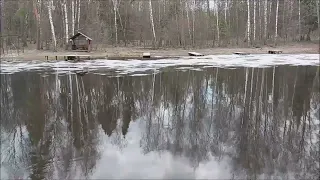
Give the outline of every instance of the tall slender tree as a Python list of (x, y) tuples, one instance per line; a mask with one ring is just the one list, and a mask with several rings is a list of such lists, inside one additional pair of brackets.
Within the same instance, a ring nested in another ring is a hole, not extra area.
[(4, 7), (4, 0), (1, 0), (0, 3), (0, 55), (4, 53), (4, 46), (3, 48), (4, 44), (3, 41), (4, 37), (3, 39), (4, 29), (4, 11), (3, 13)]
[(52, 14), (53, 0), (48, 0), (47, 3), (48, 13), (51, 30), (53, 43), (54, 52), (55, 51), (57, 50), (57, 43), (55, 31), (55, 27), (54, 26)]
[(76, 33), (75, 32), (75, 4), (74, 0), (71, 0), (71, 7), (72, 15), (71, 13), (72, 17), (72, 34)]
[(277, 0), (276, 9), (276, 18), (275, 22), (276, 20), (275, 25), (275, 44), (277, 44), (278, 30), (278, 21), (279, 15), (278, 17), (279, 11), (279, 0)]
[(319, 0), (315, 0), (316, 2), (316, 8), (317, 14), (318, 28), (318, 32), (320, 29), (320, 11), (319, 7), (320, 5)]
[(302, 40), (301, 29), (301, 0), (298, 0), (298, 28), (299, 40), (301, 41)]
[(254, 0), (254, 5), (253, 12), (254, 10), (253, 14), (254, 12), (253, 19), (253, 40), (255, 43), (256, 39), (256, 0)]
[(153, 39), (153, 45), (155, 48), (156, 40), (156, 35), (155, 30), (154, 19), (153, 15), (152, 4), (151, 0), (149, 0), (149, 4), (150, 18), (151, 25), (152, 29)]
[(268, 25), (267, 16), (268, 2), (268, 0), (265, 0), (264, 5), (264, 43), (266, 43), (267, 39), (267, 23)]
[(114, 16), (114, 24), (115, 38), (115, 44), (117, 47), (118, 41), (118, 31), (117, 16), (117, 12), (118, 0), (112, 0), (113, 4)]
[(250, 34), (251, 33), (250, 29), (251, 31), (250, 26), (251, 26), (250, 21), (250, 0), (247, 0), (247, 37), (248, 45), (249, 47), (251, 42), (250, 41)]
[(65, 30), (65, 34), (66, 44), (68, 44), (69, 38), (69, 29), (68, 16), (67, 1), (65, 0), (63, 0), (62, 5), (64, 10), (64, 14)]
[(80, 23), (81, 9), (81, 0), (78, 0), (78, 5), (77, 18), (77, 28), (79, 31), (80, 27)]
[(219, 17), (219, 0), (216, 0), (215, 3), (216, 9), (215, 7), (216, 15), (216, 23), (217, 37), (217, 44), (219, 47), (220, 43), (220, 32)]

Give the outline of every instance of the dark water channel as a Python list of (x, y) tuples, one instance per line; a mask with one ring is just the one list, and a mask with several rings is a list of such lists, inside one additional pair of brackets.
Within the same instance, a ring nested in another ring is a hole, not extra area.
[(167, 178), (198, 179), (202, 178), (217, 179), (243, 178), (264, 179), (276, 178), (287, 179), (319, 179), (319, 110), (320, 106), (319, 67), (313, 66), (278, 66), (265, 68), (209, 68), (198, 70), (165, 68), (156, 74), (131, 76), (104, 75), (91, 73), (81, 76), (74, 74), (60, 74), (37, 72), (19, 72), (12, 74), (1, 74), (1, 178), (59, 179), (154, 178), (160, 179)]

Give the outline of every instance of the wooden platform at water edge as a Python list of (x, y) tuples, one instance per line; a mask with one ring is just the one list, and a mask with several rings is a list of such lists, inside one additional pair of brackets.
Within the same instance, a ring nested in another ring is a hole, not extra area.
[(45, 60), (67, 60), (65, 61), (71, 60), (78, 61), (82, 60), (99, 59), (104, 59), (107, 57), (105, 56), (97, 56), (91, 55), (75, 54), (65, 54), (57, 55), (54, 54), (50, 55), (46, 55), (44, 56)]
[(44, 58), (46, 60), (61, 60), (79, 62), (77, 61), (90, 60), (102, 59), (113, 60), (154, 60), (170, 58), (179, 58), (175, 56), (151, 56), (150, 54), (144, 53), (143, 52), (142, 56), (136, 56), (138, 55), (130, 56), (131, 55), (125, 56), (116, 56), (100, 55), (96, 55), (72, 54), (64, 54), (54, 55), (56, 54), (49, 55), (45, 55)]

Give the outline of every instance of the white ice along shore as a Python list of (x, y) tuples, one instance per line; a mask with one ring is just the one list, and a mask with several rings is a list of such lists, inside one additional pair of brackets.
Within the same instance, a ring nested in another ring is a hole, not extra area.
[(76, 63), (64, 61), (53, 62), (45, 62), (42, 60), (37, 60), (28, 62), (18, 61), (6, 61), (2, 60), (0, 68), (2, 74), (10, 74), (23, 71), (53, 71), (60, 74), (68, 73), (81, 70), (86, 66), (90, 71), (107, 70), (113, 70), (121, 74), (129, 74), (137, 72), (144, 72), (152, 70), (158, 70), (162, 68), (169, 67), (179, 66), (180, 70), (184, 66), (198, 66), (195, 68), (220, 67), (266, 67), (282, 65), (287, 65), (296, 66), (305, 65), (320, 66), (319, 58), (319, 54), (278, 54), (276, 55), (264, 54), (262, 55), (248, 55), (244, 56), (236, 55), (211, 55), (199, 57), (182, 57), (178, 59), (145, 60), (130, 60), (126, 61), (118, 60), (89, 60)]

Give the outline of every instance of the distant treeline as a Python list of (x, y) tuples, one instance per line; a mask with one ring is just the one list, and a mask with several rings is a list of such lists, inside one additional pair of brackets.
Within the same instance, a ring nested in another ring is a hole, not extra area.
[(93, 38), (95, 44), (119, 46), (129, 46), (168, 47), (193, 47), (242, 46), (258, 46), (266, 44), (276, 44), (292, 41), (312, 41), (312, 32), (319, 30), (319, 0), (189, 0), (1, 0), (1, 41), (3, 46), (10, 46), (17, 42), (16, 37), (6, 35), (18, 35), (22, 46), (27, 46), (31, 44), (36, 44), (37, 49), (64, 47), (68, 42), (68, 38), (78, 30)]

